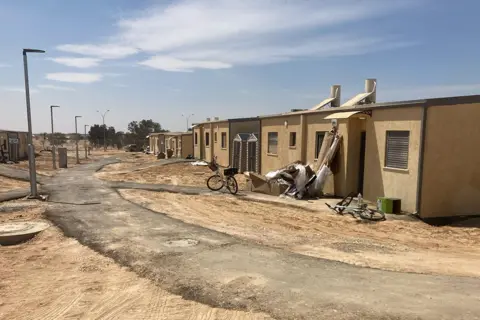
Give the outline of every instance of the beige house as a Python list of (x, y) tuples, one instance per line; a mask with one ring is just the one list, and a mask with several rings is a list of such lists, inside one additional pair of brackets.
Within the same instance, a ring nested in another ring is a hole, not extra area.
[[(475, 147), (480, 139), (480, 127), (477, 120), (480, 115), (480, 95), (380, 103), (376, 103), (376, 80), (368, 79), (364, 91), (340, 106), (340, 86), (333, 86), (331, 96), (312, 109), (259, 117), (250, 119), (259, 123), (259, 128), (240, 131), (250, 131), (256, 139), (259, 152), (255, 157), (259, 164), (259, 171), (264, 174), (298, 160), (308, 163), (314, 163), (322, 144), (324, 135), (335, 126), (343, 137), (334, 167), (334, 193), (339, 196), (361, 192), (365, 199), (375, 201), (379, 197), (399, 198), (402, 202), (402, 210), (418, 214), (425, 219), (443, 217), (480, 214), (480, 152)], [(231, 124), (237, 119), (221, 120), (198, 124), (194, 129), (194, 157), (210, 161), (214, 153), (222, 164), (232, 164), (233, 141), (240, 130), (233, 132)], [(226, 148), (218, 147), (220, 134), (228, 137), (229, 144)]]
[[(243, 136), (259, 132), (260, 128), (260, 121), (258, 117), (255, 118), (244, 118), (221, 120), (215, 120), (206, 122), (195, 125), (193, 130), (194, 134), (194, 157), (207, 161), (211, 161), (215, 155), (219, 164), (223, 166), (234, 166), (239, 167), (239, 164), (243, 161), (245, 169), (247, 169), (247, 163), (246, 152), (244, 152), (245, 155), (242, 160), (240, 156), (242, 149), (240, 151), (236, 138), (239, 134)], [(246, 148), (246, 144), (242, 147)]]
[(26, 132), (15, 131), (5, 130), (0, 129), (0, 147), (7, 158), (12, 161), (16, 161), (26, 159), (28, 158), (28, 152), (27, 148), (28, 144), (27, 141), (27, 137), (28, 133)]
[(185, 158), (190, 155), (193, 155), (193, 139), (192, 132), (164, 132), (160, 133), (151, 133), (149, 136), (149, 141), (150, 151), (155, 154), (162, 152), (166, 153), (167, 149), (172, 149), (174, 157)]

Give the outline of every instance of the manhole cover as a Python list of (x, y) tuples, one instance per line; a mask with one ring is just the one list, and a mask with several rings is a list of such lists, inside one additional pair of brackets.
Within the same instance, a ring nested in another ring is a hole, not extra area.
[(169, 240), (164, 243), (166, 246), (171, 247), (187, 247), (194, 246), (198, 244), (198, 241), (193, 239), (179, 239), (175, 240)]
[(0, 245), (11, 245), (20, 243), (30, 239), (34, 237), (35, 235), (49, 227), (49, 224), (44, 222), (29, 221), (27, 222), (16, 222), (6, 223), (0, 224)]

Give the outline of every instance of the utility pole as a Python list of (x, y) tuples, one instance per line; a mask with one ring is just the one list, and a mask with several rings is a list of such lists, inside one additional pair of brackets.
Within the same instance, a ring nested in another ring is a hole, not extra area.
[(32, 122), (31, 118), (30, 97), (29, 87), (28, 70), (28, 66), (27, 53), (45, 53), (45, 50), (31, 49), (23, 49), (24, 74), (25, 82), (26, 103), (27, 109), (28, 134), (27, 138), (28, 142), (28, 153), (29, 165), (30, 185), (31, 191), (30, 198), (38, 198), (37, 188), (36, 173), (35, 154), (35, 150), (33, 145)]
[(76, 164), (80, 164), (79, 157), (78, 141), (79, 139), (77, 127), (77, 119), (83, 117), (81, 116), (75, 116), (75, 125), (76, 141)]
[(87, 127), (90, 125), (85, 124), (84, 127), (84, 135), (85, 143), (84, 141), (85, 155), (85, 159), (88, 159), (87, 141)]
[(51, 107), (50, 105), (51, 117), (51, 129), (52, 137), (51, 135), (52, 155), (52, 166), (55, 171), (56, 168), (56, 161), (55, 148), (54, 131), (53, 112), (53, 108), (59, 108), (59, 106), (52, 105)]
[(194, 116), (193, 112), (192, 114), (189, 114), (185, 115), (187, 114), (182, 114), (182, 116), (186, 118), (186, 121), (187, 131), (188, 133), (189, 127), (189, 118), (192, 116)]
[(104, 153), (107, 149), (106, 140), (106, 133), (105, 118), (106, 114), (111, 110), (107, 110), (102, 114), (98, 109), (97, 111), (102, 117), (104, 133)]

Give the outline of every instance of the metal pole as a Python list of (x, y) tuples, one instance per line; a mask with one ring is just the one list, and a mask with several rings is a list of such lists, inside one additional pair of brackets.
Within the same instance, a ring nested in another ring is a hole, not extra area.
[(53, 169), (56, 169), (56, 153), (55, 155), (56, 150), (54, 149), (56, 149), (54, 137), (54, 131), (53, 112), (53, 108), (58, 107), (60, 106), (50, 106), (51, 116), (51, 131), (52, 135), (51, 139), (52, 149), (52, 165)]
[(80, 164), (79, 157), (78, 140), (78, 136), (77, 123), (77, 119), (82, 116), (75, 116), (75, 125), (76, 141), (76, 163), (79, 164)]
[(35, 150), (33, 145), (32, 132), (32, 123), (31, 118), (30, 99), (29, 84), (28, 73), (28, 68), (27, 55), (24, 49), (23, 54), (24, 70), (25, 84), (26, 100), (27, 110), (28, 132), (27, 140), (28, 142), (28, 154), (29, 164), (30, 186), (31, 192), (30, 197), (35, 198), (38, 196), (37, 191), (37, 186), (35, 156)]
[(103, 126), (104, 140), (104, 153), (107, 149), (106, 142), (106, 132), (105, 119), (105, 115), (102, 115)]
[(87, 143), (87, 132), (86, 130), (89, 125), (84, 125), (84, 132), (85, 138), (84, 142), (85, 141), (84, 145), (85, 151), (85, 159), (88, 159)]

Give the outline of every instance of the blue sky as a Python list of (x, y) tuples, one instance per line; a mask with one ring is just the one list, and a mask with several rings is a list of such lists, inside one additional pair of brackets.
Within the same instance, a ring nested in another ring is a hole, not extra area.
[(32, 93), (33, 130), (37, 132), (50, 130), (49, 105), (61, 105), (55, 112), (56, 131), (74, 132), (74, 115), (82, 115), (79, 125), (99, 123), (101, 119), (97, 111), (111, 110), (105, 119), (118, 130), (125, 130), (129, 121), (152, 118), (168, 130), (181, 130), (185, 128), (184, 114), (196, 114), (190, 119), (196, 122), (212, 117), (230, 118), (283, 112), (295, 108), (310, 108), (328, 96), (331, 84), (341, 84), (343, 101), (364, 90), (364, 78), (378, 78), (377, 101), (402, 100), (442, 96), (480, 94), (480, 43), (477, 39), (479, 2), (472, 0), (453, 1), (441, 0), (199, 0), (192, 1), (118, 0), (89, 0), (75, 1), (53, 0), (0, 0), (0, 104), (1, 108), (0, 129), (25, 130), (27, 126), (21, 50), (26, 47), (44, 49), (46, 55), (29, 55), (30, 84)]

